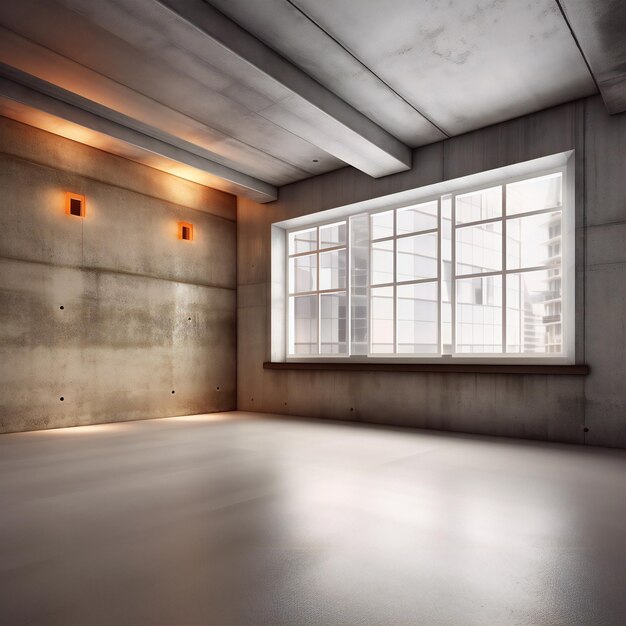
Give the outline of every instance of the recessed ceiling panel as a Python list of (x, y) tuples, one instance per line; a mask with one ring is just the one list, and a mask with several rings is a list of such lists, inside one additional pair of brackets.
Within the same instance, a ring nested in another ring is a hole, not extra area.
[[(409, 102), (387, 85), (363, 63), (320, 27), (290, 0), (265, 0), (261, 2), (251, 2), (247, 0), (206, 0), (211, 4), (230, 17), (250, 32), (276, 50), (370, 118), (409, 145), (417, 146), (442, 139), (446, 136)], [(359, 2), (355, 2), (355, 10), (359, 10)]]
[[(327, 48), (312, 49), (307, 43), (290, 37), (280, 40), (280, 32), (270, 30), (267, 19), (260, 21), (261, 6), (274, 10), (277, 2), (296, 7), (405, 100), (451, 136), (595, 93), (595, 86), (582, 57), (554, 0), (488, 0), (417, 1), (413, 0), (271, 0), (259, 3), (247, 3), (242, 0), (209, 0), (234, 15), (233, 5), (239, 6), (237, 18), (244, 21), (251, 28), (257, 23), (256, 34), (278, 46), (288, 56), (298, 59), (306, 45), (310, 59), (307, 66), (324, 84), (333, 84), (336, 64), (329, 62)], [(342, 80), (351, 84), (356, 93), (365, 89), (358, 76), (343, 75)], [(405, 123), (408, 130), (413, 122), (408, 116)], [(364, 99), (376, 97), (373, 93), (364, 94)]]

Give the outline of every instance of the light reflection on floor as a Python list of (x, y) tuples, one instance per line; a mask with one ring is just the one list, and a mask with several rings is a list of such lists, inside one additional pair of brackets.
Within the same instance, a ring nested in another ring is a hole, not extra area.
[(626, 574), (626, 452), (309, 420), (236, 412), (98, 425), (0, 436), (0, 624), (259, 624), (619, 624), (626, 612), (623, 584)]

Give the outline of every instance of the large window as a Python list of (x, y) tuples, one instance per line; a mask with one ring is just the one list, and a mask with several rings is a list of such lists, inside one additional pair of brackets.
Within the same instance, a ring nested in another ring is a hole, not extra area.
[(565, 345), (563, 328), (574, 321), (564, 313), (572, 310), (573, 293), (563, 293), (563, 248), (573, 245), (573, 236), (564, 237), (564, 168), (528, 177), (422, 199), (416, 203), (354, 214), (344, 219), (287, 231), (287, 357), (437, 358), (509, 357), (564, 358), (572, 349)]

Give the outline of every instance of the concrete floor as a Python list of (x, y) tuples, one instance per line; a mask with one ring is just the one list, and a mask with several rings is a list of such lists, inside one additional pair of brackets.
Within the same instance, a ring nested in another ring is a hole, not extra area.
[(418, 431), (407, 431), (240, 413), (226, 413), (0, 436), (0, 624), (96, 625), (359, 624), (626, 624), (626, 452)]

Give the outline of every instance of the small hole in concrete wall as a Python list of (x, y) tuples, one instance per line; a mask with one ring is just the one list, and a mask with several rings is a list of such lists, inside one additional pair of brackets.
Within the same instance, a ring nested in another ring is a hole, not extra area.
[(287, 406), (287, 402), (284, 402), (284, 406)]
[(60, 401), (64, 401), (64, 397), (60, 397)]
[(220, 388), (219, 385), (218, 387), (217, 385), (216, 390), (218, 390), (219, 392)]
[(172, 390), (171, 393), (174, 394), (175, 394), (175, 390)]
[(354, 410), (353, 406), (352, 408), (351, 406), (350, 411), (353, 412)]
[(587, 427), (585, 427), (584, 430), (585, 433), (589, 432), (589, 428)]
[(254, 401), (254, 398), (251, 398), (251, 401)]
[(62, 304), (60, 307), (60, 310), (64, 310), (64, 306)]
[(190, 317), (188, 317), (188, 321), (191, 321), (192, 318)]

